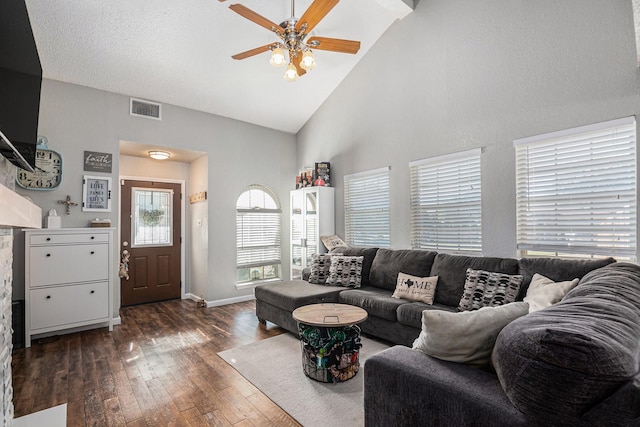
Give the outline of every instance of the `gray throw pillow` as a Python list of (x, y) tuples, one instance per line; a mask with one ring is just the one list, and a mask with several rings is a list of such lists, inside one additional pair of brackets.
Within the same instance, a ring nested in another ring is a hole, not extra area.
[(316, 284), (325, 284), (326, 280), (328, 277), (331, 263), (331, 259), (332, 255), (328, 254), (312, 254), (312, 263), (310, 269), (309, 283)]
[(494, 307), (510, 303), (515, 301), (517, 296), (523, 279), (522, 275), (511, 275), (480, 270), (474, 270), (470, 268), (466, 270), (466, 279), (463, 294), (458, 307), (460, 311), (476, 310), (483, 307)]
[(439, 359), (472, 365), (480, 367), (485, 367), (489, 365), (491, 355), (497, 336), (504, 327), (512, 321), (528, 313), (528, 304), (523, 302), (516, 302), (496, 307), (484, 307), (477, 310), (454, 313), (441, 310), (424, 310), (422, 316), (422, 330), (419, 336), (413, 343), (413, 348)]
[(347, 256), (333, 255), (331, 258), (331, 263), (328, 277), (326, 283), (328, 285), (340, 286), (358, 288), (361, 286), (362, 267), (364, 256)]

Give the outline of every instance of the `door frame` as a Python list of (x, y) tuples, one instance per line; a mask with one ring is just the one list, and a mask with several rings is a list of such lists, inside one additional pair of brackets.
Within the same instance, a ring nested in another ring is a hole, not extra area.
[[(181, 299), (185, 299), (186, 291), (186, 224), (187, 220), (186, 215), (186, 195), (185, 190), (186, 184), (185, 180), (160, 178), (156, 178), (133, 176), (124, 176), (120, 175), (118, 181), (118, 189), (121, 189), (123, 180), (129, 180), (164, 183), (180, 184), (180, 190), (182, 195), (180, 204), (181, 214), (180, 234), (182, 241), (180, 245), (181, 270), (180, 274), (181, 286)], [(121, 252), (121, 225), (119, 221), (117, 233), (118, 262), (120, 262)], [(122, 196), (122, 191), (118, 191), (119, 195), (118, 212), (118, 218), (121, 218)]]

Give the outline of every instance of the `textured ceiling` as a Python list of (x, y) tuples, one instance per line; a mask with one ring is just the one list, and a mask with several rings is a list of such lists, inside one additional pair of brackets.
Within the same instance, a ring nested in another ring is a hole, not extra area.
[[(233, 60), (230, 56), (278, 40), (274, 34), (233, 12), (227, 7), (233, 3), (240, 3), (276, 23), (280, 23), (291, 16), (291, 2), (287, 0), (234, 0), (223, 2), (212, 0), (106, 0), (26, 0), (28, 10), (43, 69), (43, 77), (203, 111), (291, 133), (297, 132), (391, 24), (411, 11), (407, 4), (412, 0), (343, 0), (320, 22), (311, 34), (327, 37), (361, 40), (361, 49), (357, 55), (315, 50), (317, 67), (292, 84), (283, 79), (284, 69), (270, 66), (268, 52), (240, 61)], [(295, 15), (299, 18), (310, 5), (312, 0), (297, 0)]]

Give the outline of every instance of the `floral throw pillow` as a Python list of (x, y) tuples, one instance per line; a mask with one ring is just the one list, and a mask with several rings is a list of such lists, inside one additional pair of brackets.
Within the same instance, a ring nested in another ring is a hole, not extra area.
[(331, 263), (329, 272), (329, 276), (326, 282), (327, 285), (342, 286), (346, 287), (359, 288), (361, 284), (362, 267), (364, 256), (345, 256), (333, 255), (331, 258)]
[(459, 303), (458, 310), (463, 311), (476, 310), (483, 307), (495, 307), (514, 302), (517, 297), (523, 279), (523, 275), (510, 275), (502, 273), (490, 272), (479, 270), (474, 270), (470, 268), (466, 270), (466, 280), (463, 295)]
[(412, 301), (419, 301), (431, 305), (434, 299), (438, 276), (428, 277), (417, 277), (400, 272), (398, 275), (396, 288), (392, 296), (392, 297)]
[(312, 254), (312, 263), (310, 269), (309, 283), (316, 284), (325, 284), (328, 277), (330, 268), (332, 255), (328, 254)]

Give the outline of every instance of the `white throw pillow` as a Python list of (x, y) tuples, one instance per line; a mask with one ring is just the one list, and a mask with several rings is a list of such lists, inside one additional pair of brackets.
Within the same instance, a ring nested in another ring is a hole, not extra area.
[(438, 277), (439, 276), (425, 277), (417, 277), (400, 272), (398, 275), (396, 287), (392, 297), (413, 301), (421, 301), (432, 306), (435, 293)]
[(466, 311), (454, 313), (441, 310), (424, 310), (422, 316), (422, 331), (413, 344), (413, 349), (419, 350), (435, 358), (482, 367), (488, 366), (490, 362), (490, 356), (499, 332), (510, 322), (528, 313), (528, 304), (524, 302), (516, 302), (494, 307), (485, 307), (472, 311)]
[(558, 302), (572, 289), (578, 284), (579, 279), (577, 278), (570, 281), (556, 282), (546, 277), (536, 273), (533, 277), (529, 286), (526, 296), (522, 301), (529, 303), (529, 313), (537, 311), (550, 306)]

